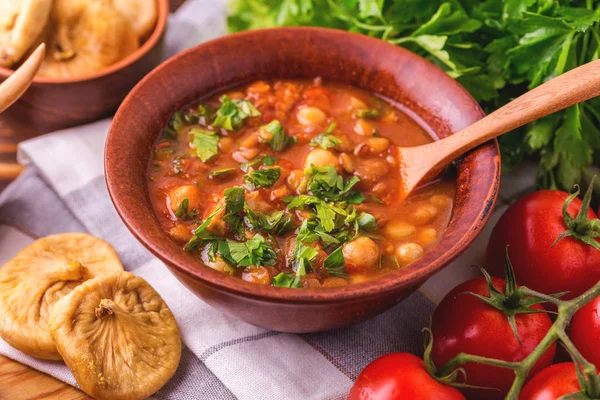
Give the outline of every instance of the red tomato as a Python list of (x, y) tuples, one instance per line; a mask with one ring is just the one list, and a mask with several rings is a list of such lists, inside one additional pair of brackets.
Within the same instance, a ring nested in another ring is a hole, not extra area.
[(573, 362), (566, 362), (553, 365), (544, 369), (529, 381), (522, 390), (518, 400), (551, 400), (558, 399), (563, 396), (581, 391), (577, 378), (575, 366)]
[(424, 366), (423, 360), (409, 353), (391, 353), (378, 358), (366, 367), (360, 374), (350, 392), (348, 400), (465, 400), (464, 396), (457, 389), (442, 384), (429, 375)]
[[(552, 243), (567, 229), (562, 214), (562, 208), (568, 193), (552, 190), (544, 190), (528, 194), (509, 207), (494, 228), (487, 249), (486, 266), (494, 276), (504, 276), (504, 256), (508, 245), (517, 283), (546, 294), (550, 294), (568, 291), (563, 299), (569, 299), (581, 294), (600, 280), (600, 252), (582, 241), (569, 237), (564, 238), (551, 248)], [(568, 208), (569, 215), (575, 216), (581, 207), (581, 201), (576, 197)], [(588, 219), (598, 218), (591, 208), (588, 212)]]
[[(485, 278), (478, 278), (460, 284), (447, 294), (435, 310), (432, 320), (433, 345), (432, 358), (438, 369), (461, 352), (513, 362), (521, 361), (535, 349), (553, 324), (546, 313), (526, 314), (516, 314), (517, 329), (522, 345), (518, 341), (513, 332), (504, 313), (472, 295), (461, 293), (470, 292), (487, 297), (489, 292)], [(484, 400), (503, 399), (513, 383), (515, 376), (512, 370), (472, 363), (468, 363), (463, 366), (467, 376), (466, 382), (471, 385), (498, 389), (501, 391), (474, 389), (463, 389), (469, 399), (480, 399)], [(556, 350), (556, 345), (552, 345), (532, 369), (532, 374), (551, 364)], [(492, 277), (493, 285), (504, 294), (505, 280)], [(543, 309), (538, 304), (532, 308)]]
[(570, 332), (570, 336), (577, 348), (586, 359), (597, 367), (600, 367), (600, 298), (599, 296), (585, 306), (575, 314), (571, 322)]

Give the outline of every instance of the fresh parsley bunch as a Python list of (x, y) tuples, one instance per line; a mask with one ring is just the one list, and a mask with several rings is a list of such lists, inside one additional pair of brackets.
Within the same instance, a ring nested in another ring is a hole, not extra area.
[[(512, 99), (550, 79), (580, 65), (598, 59), (600, 51), (600, 0), (326, 0), (231, 0), (230, 5), (229, 28), (233, 31), (279, 26), (307, 25), (343, 29), (376, 37), (409, 49), (429, 59), (466, 87), (489, 113)], [(593, 166), (600, 161), (600, 100), (595, 99), (537, 121), (519, 130), (503, 136), (500, 140), (505, 168), (510, 169), (526, 157), (538, 160), (538, 183), (539, 187), (568, 189), (594, 175)]]

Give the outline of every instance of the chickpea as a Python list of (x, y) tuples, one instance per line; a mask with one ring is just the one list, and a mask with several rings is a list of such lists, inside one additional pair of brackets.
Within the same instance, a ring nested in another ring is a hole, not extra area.
[(435, 206), (442, 209), (447, 207), (450, 205), (451, 201), (450, 197), (446, 195), (442, 194), (435, 194), (430, 197), (429, 201)]
[(422, 246), (429, 246), (438, 240), (438, 232), (436, 229), (432, 228), (425, 228), (418, 231), (417, 238), (418, 240)]
[(306, 193), (307, 189), (308, 180), (306, 176), (302, 170), (293, 170), (288, 177), (287, 180), (288, 187), (297, 194), (301, 194)]
[(258, 284), (265, 285), (271, 285), (271, 277), (268, 270), (264, 267), (260, 266), (257, 267), (251, 266), (245, 268), (241, 278), (245, 281)]
[(381, 196), (385, 194), (388, 190), (388, 185), (383, 182), (378, 182), (373, 186), (372, 191), (375, 194)]
[(241, 163), (249, 161), (253, 159), (259, 154), (260, 150), (257, 148), (242, 148), (232, 154), (232, 158), (236, 161)]
[(186, 225), (180, 224), (178, 224), (170, 228), (168, 232), (169, 234), (174, 240), (182, 242), (186, 242), (190, 240), (193, 235), (190, 229)]
[(240, 147), (243, 148), (249, 149), (258, 146), (259, 142), (259, 139), (258, 134), (253, 133), (249, 135), (248, 135), (238, 141)]
[(282, 185), (278, 187), (273, 189), (270, 196), (271, 200), (276, 200), (289, 196), (291, 193), (290, 189), (286, 186)]
[(399, 246), (396, 250), (396, 256), (399, 263), (403, 266), (407, 265), (417, 260), (423, 256), (424, 251), (423, 247), (416, 243), (406, 243)]
[(184, 199), (188, 198), (188, 210), (192, 210), (197, 208), (201, 201), (201, 194), (200, 190), (197, 186), (193, 185), (183, 185), (185, 186), (180, 186), (170, 193), (169, 198), (170, 209), (174, 212), (179, 208)]
[(355, 175), (362, 179), (360, 184), (364, 187), (371, 187), (389, 172), (390, 167), (388, 163), (381, 159), (368, 159), (359, 161), (359, 164), (355, 171)]
[(348, 272), (359, 272), (369, 270), (375, 268), (377, 265), (379, 257), (379, 246), (371, 239), (365, 236), (360, 236), (352, 241), (344, 244), (342, 252), (346, 263), (346, 268)]
[(325, 278), (322, 284), (322, 287), (329, 288), (345, 286), (348, 284), (347, 280), (343, 278), (339, 277), (327, 277), (329, 278)]
[(230, 137), (221, 137), (219, 140), (218, 144), (218, 148), (223, 152), (230, 152), (231, 149), (234, 143), (233, 139)]
[(414, 223), (418, 225), (424, 225), (432, 221), (438, 214), (438, 208), (431, 204), (425, 203), (421, 203), (412, 214), (411, 218)]
[(369, 122), (363, 119), (358, 119), (360, 120), (357, 120), (355, 125), (354, 130), (358, 135), (370, 137), (374, 136), (374, 133), (375, 129), (372, 123)]
[(416, 230), (415, 226), (405, 222), (401, 220), (391, 220), (385, 225), (384, 230), (385, 234), (391, 238), (397, 240), (401, 240), (406, 238), (414, 234)]
[(306, 278), (303, 283), (303, 288), (318, 289), (322, 287), (322, 286), (318, 279), (314, 278)]
[(217, 214), (216, 213), (209, 224), (208, 223), (207, 229), (212, 232), (221, 235), (225, 234), (225, 222), (223, 221), (223, 217), (225, 214), (225, 199), (221, 198), (218, 202), (211, 207), (204, 215), (204, 220), (215, 213), (219, 208), (221, 209)]
[(385, 138), (371, 138), (367, 140), (367, 144), (371, 151), (371, 152), (379, 154), (384, 152), (387, 151), (390, 146), (390, 143), (389, 139)]
[(363, 110), (368, 108), (366, 104), (361, 100), (353, 96), (351, 96), (349, 100), (349, 105), (348, 109), (351, 111)]
[(253, 192), (245, 191), (245, 202), (249, 208), (256, 212), (269, 213), (273, 211), (273, 206), (269, 204), (266, 200), (262, 198), (261, 194), (257, 191), (251, 191)]
[(205, 262), (206, 265), (211, 268), (220, 272), (224, 272), (228, 269), (231, 268), (229, 264), (223, 259), (221, 257), (217, 257), (216, 256), (215, 261), (209, 261)]
[(297, 112), (297, 118), (300, 124), (307, 126), (308, 125), (321, 125), (325, 123), (327, 119), (327, 115), (323, 111), (318, 108), (314, 107), (304, 107)]
[(339, 157), (339, 162), (343, 170), (347, 172), (348, 173), (353, 173), (356, 167), (353, 158), (349, 155), (345, 153), (341, 153)]
[(318, 148), (313, 150), (312, 150), (306, 155), (305, 162), (305, 167), (308, 168), (312, 165), (319, 167), (330, 165), (333, 165), (339, 168), (338, 163), (338, 158), (331, 151)]

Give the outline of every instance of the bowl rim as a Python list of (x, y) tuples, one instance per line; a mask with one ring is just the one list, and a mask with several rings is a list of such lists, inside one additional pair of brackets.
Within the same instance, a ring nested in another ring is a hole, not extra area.
[[(156, 0), (157, 4), (157, 20), (154, 29), (151, 34), (138, 49), (123, 59), (97, 72), (90, 74), (82, 75), (70, 78), (52, 78), (35, 76), (31, 84), (46, 84), (50, 85), (70, 83), (77, 83), (95, 80), (114, 73), (131, 65), (138, 61), (152, 49), (156, 46), (165, 31), (169, 14), (169, 0)], [(14, 70), (0, 66), (0, 78), (6, 79), (11, 76)]]
[(111, 164), (109, 153), (119, 135), (117, 133), (120, 123), (120, 116), (127, 108), (134, 107), (137, 94), (145, 84), (156, 76), (160, 76), (161, 72), (193, 52), (202, 51), (203, 46), (208, 45), (214, 46), (223, 41), (234, 40), (258, 34), (276, 34), (285, 31), (295, 34), (350, 35), (356, 40), (371, 41), (375, 44), (390, 46), (390, 51), (403, 52), (404, 56), (424, 64), (431, 74), (443, 76), (447, 85), (470, 100), (471, 104), (470, 112), (478, 119), (485, 115), (476, 101), (465, 88), (432, 63), (407, 50), (368, 36), (334, 29), (315, 27), (285, 27), (246, 31), (224, 36), (204, 43), (180, 53), (161, 64), (140, 81), (128, 95), (119, 108), (111, 124), (105, 146), (105, 178), (109, 194), (115, 208), (125, 225), (138, 241), (171, 269), (207, 286), (236, 295), (261, 301), (274, 301), (290, 304), (320, 304), (371, 298), (388, 294), (419, 285), (434, 274), (440, 271), (463, 252), (477, 237), (490, 217), (498, 196), (501, 169), (498, 142), (494, 139), (479, 146), (464, 157), (487, 157), (493, 168), (481, 182), (486, 191), (485, 198), (464, 236), (456, 240), (454, 244), (433, 261), (418, 268), (407, 267), (397, 271), (392, 271), (367, 281), (336, 288), (302, 289), (283, 288), (253, 284), (214, 270), (198, 262), (192, 265), (174, 260), (167, 251), (162, 250), (159, 242), (151, 238), (142, 226), (138, 231), (134, 219), (120, 200), (126, 193), (127, 189), (114, 179), (113, 171), (118, 175), (119, 166)]

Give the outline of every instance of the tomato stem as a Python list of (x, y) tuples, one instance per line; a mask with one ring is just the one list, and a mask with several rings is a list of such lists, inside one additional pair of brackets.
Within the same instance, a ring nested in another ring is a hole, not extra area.
[(462, 353), (453, 358), (440, 368), (438, 376), (447, 376), (456, 368), (470, 362), (478, 363), (513, 370), (516, 375), (512, 386), (505, 400), (518, 400), (520, 392), (531, 370), (541, 357), (557, 340), (561, 341), (572, 355), (576, 363), (581, 365), (586, 376), (586, 387), (582, 389), (592, 398), (600, 398), (600, 377), (595, 366), (586, 360), (577, 349), (566, 333), (566, 329), (576, 312), (592, 300), (600, 295), (600, 281), (596, 285), (578, 297), (567, 301), (562, 301), (555, 297), (544, 294), (522, 286), (518, 290), (523, 295), (538, 299), (556, 305), (558, 312), (555, 322), (537, 346), (526, 358), (519, 362), (510, 362)]

